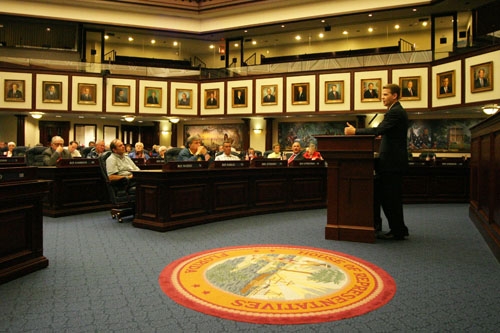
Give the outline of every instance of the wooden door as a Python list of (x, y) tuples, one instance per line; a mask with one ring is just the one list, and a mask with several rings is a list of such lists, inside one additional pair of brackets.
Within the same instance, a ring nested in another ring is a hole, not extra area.
[(66, 146), (69, 142), (70, 122), (58, 121), (40, 121), (39, 124), (40, 136), (39, 141), (45, 146), (50, 146), (51, 139), (55, 136), (61, 136), (64, 140)]

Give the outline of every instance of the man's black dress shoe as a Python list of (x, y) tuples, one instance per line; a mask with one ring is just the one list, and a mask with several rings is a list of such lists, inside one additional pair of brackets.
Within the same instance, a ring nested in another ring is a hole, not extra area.
[(405, 235), (396, 235), (391, 232), (383, 234), (378, 234), (377, 237), (378, 239), (389, 240), (405, 240)]

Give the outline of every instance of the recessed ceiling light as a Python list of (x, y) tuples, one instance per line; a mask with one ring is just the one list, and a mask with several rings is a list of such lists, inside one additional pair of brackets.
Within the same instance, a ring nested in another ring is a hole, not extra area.
[(401, 25), (397, 24), (393, 27), (397, 30), (401, 27), (399, 26)]
[(368, 30), (368, 32), (371, 32), (369, 33), (373, 32), (373, 28), (371, 27), (369, 27)]
[(151, 44), (155, 44), (156, 42), (155, 38), (154, 40), (153, 38), (151, 41)]
[(257, 43), (257, 41), (253, 40), (252, 43), (254, 45), (258, 44)]
[(367, 15), (370, 17), (372, 17), (374, 15), (371, 13)]
[(214, 49), (215, 47), (212, 43), (209, 47), (210, 49)]
[(296, 41), (297, 40), (301, 40), (301, 36), (300, 35), (296, 35), (298, 36), (295, 36)]
[(281, 28), (284, 28), (285, 26), (286, 25), (281, 25)]
[(348, 31), (343, 31), (342, 33), (343, 35), (347, 35), (348, 33)]
[(110, 39), (109, 38), (109, 35), (105, 35), (104, 38), (106, 40)]
[(240, 44), (236, 43), (235, 42), (234, 47), (239, 47), (239, 45)]
[(426, 27), (428, 24), (428, 22), (427, 21), (423, 21), (422, 24), (422, 26)]
[(319, 38), (323, 38), (324, 36), (324, 34), (323, 33), (319, 33), (318, 37), (319, 35)]
[(322, 21), (321, 19), (321, 23), (325, 23), (325, 22), (324, 18)]
[(178, 44), (177, 40), (176, 42), (175, 40), (173, 43), (174, 46), (177, 46)]
[(128, 37), (128, 41), (131, 42), (135, 39), (132, 37)]

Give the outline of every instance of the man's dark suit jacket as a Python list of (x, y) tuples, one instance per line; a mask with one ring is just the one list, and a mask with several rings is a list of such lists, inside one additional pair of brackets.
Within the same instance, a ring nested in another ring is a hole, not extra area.
[(383, 121), (375, 128), (360, 128), (356, 129), (356, 135), (382, 135), (382, 138), (379, 153), (379, 162), (377, 172), (382, 173), (402, 173), (406, 172), (408, 165), (407, 139), (408, 119), (407, 113), (402, 107), (400, 103), (396, 102), (385, 115)]
[(487, 78), (483, 78), (483, 86), (481, 86), (480, 81), (480, 79), (476, 79), (474, 82), (474, 86), (475, 88), (479, 88), (488, 87), (489, 85), (488, 79)]
[(445, 87), (441, 87), (440, 90), (440, 94), (445, 94), (452, 93), (452, 88), (450, 84), (447, 88), (447, 90), (445, 93), (444, 88)]
[(331, 100), (340, 99), (340, 94), (337, 90), (334, 95), (333, 91), (330, 91), (328, 94), (328, 100)]
[(160, 104), (158, 103), (158, 99), (155, 95), (155, 97), (151, 96), (149, 96), (147, 100), (147, 103), (150, 104)]
[(364, 98), (378, 98), (378, 94), (376, 90), (374, 88), (370, 93), (370, 90), (366, 90), (364, 93)]
[(404, 97), (408, 97), (417, 96), (415, 89), (412, 88), (410, 94), (410, 90), (408, 88), (404, 88), (403, 90), (402, 88), (402, 96)]
[(211, 99), (209, 98), (207, 101), (207, 105), (212, 106), (217, 105), (217, 100), (215, 98)]
[(273, 95), (266, 95), (263, 100), (264, 104), (265, 103), (275, 102), (276, 100), (275, 101), (275, 96)]

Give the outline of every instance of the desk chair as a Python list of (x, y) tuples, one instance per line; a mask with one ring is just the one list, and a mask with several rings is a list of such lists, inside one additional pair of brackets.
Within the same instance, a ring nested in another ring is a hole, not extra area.
[(108, 191), (109, 198), (113, 206), (110, 213), (113, 219), (117, 219), (119, 223), (123, 222), (123, 217), (135, 215), (135, 187), (129, 187), (129, 180), (125, 178), (114, 181), (110, 181), (106, 169), (106, 160), (111, 155), (112, 151), (105, 151), (99, 158), (100, 169)]
[(44, 166), (43, 157), (42, 153), (48, 148), (46, 147), (40, 146), (36, 146), (31, 148), (26, 151), (26, 157), (27, 165), (30, 166)]

